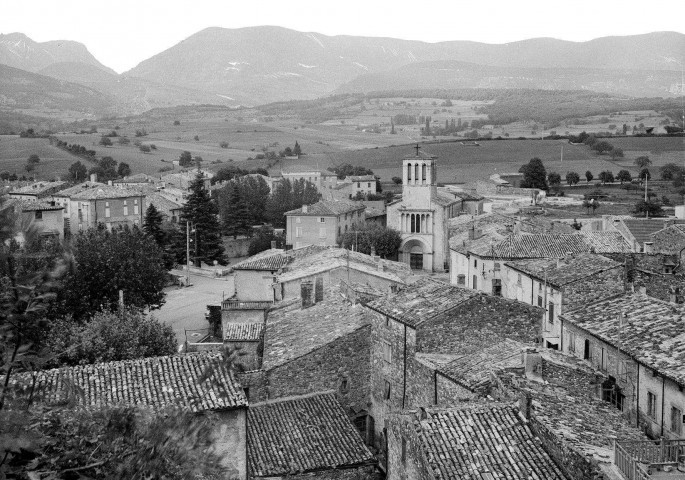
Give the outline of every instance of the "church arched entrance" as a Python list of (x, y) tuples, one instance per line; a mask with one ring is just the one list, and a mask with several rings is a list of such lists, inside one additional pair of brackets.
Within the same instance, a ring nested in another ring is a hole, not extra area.
[(417, 239), (407, 239), (400, 248), (403, 262), (408, 263), (412, 270), (421, 270), (432, 271), (432, 253), (428, 246), (421, 240)]

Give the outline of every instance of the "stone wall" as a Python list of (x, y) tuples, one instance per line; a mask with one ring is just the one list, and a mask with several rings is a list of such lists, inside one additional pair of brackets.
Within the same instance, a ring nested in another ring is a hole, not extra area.
[(418, 421), (415, 411), (393, 415), (389, 418), (387, 432), (388, 456), (386, 465), (386, 480), (433, 480), (434, 478), (427, 469), (424, 460), (424, 455), (420, 448), (421, 442), (414, 428), (414, 422)]
[(221, 412), (212, 417), (212, 448), (219, 455), (221, 466), (225, 468), (225, 473), (223, 478), (234, 480), (243, 480), (247, 479), (247, 408), (242, 408)]
[(653, 248), (655, 252), (678, 255), (685, 249), (685, 233), (676, 228), (668, 228), (656, 232), (653, 236)]
[(231, 352), (236, 351), (235, 364), (240, 365), (244, 371), (253, 371), (259, 369), (261, 366), (261, 360), (263, 345), (261, 341), (225, 341), (224, 344)]
[(542, 379), (553, 385), (557, 385), (563, 387), (572, 394), (582, 396), (600, 397), (601, 385), (603, 378), (599, 375), (580, 368), (575, 368), (569, 365), (563, 365), (542, 357)]
[(347, 411), (357, 412), (367, 410), (368, 406), (370, 371), (369, 366), (370, 344), (370, 326), (366, 325), (350, 334), (340, 338), (311, 352), (265, 372), (265, 387), (267, 398), (271, 399), (334, 390), (338, 400)]
[(264, 401), (268, 399), (268, 394), (266, 384), (266, 373), (262, 370), (241, 372), (237, 374), (237, 378), (244, 390), (249, 403), (255, 403)]

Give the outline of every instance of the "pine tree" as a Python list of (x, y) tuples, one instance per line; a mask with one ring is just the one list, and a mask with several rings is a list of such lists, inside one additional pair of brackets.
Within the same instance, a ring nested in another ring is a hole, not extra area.
[(218, 208), (205, 189), (203, 174), (199, 171), (190, 186), (190, 193), (180, 215), (181, 223), (190, 222), (195, 231), (192, 235), (193, 243), (191, 250), (195, 265), (199, 267), (201, 262), (212, 263), (216, 260), (220, 265), (225, 265), (226, 261), (221, 236), (221, 229), (218, 217)]
[(392, 134), (396, 134), (394, 126), (394, 122), (392, 116), (391, 118), (391, 129), (390, 133)]
[(144, 233), (154, 239), (157, 244), (160, 248), (164, 248), (166, 241), (166, 234), (162, 228), (163, 217), (153, 204), (150, 204), (146, 211), (143, 227)]
[(285, 180), (275, 185), (274, 189), (266, 205), (266, 219), (276, 228), (285, 228), (286, 219), (284, 213), (294, 208), (293, 205), (293, 192), (292, 185), (289, 180)]
[(231, 235), (235, 238), (240, 234), (248, 233), (251, 221), (247, 205), (243, 195), (240, 180), (235, 180), (225, 187), (221, 195), (222, 201), (221, 215), (223, 226), (224, 234)]
[(296, 140), (295, 145), (293, 150), (293, 154), (298, 156), (301, 155), (301, 148), (297, 141)]

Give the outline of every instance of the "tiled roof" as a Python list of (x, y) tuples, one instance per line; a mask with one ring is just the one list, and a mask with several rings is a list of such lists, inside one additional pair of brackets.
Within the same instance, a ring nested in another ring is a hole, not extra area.
[(541, 280), (545, 279), (551, 285), (559, 287), (572, 283), (605, 270), (622, 267), (620, 263), (600, 255), (588, 253), (581, 253), (576, 255), (559, 259), (541, 258), (543, 259), (530, 259), (507, 262), (506, 265), (516, 270)]
[(256, 323), (224, 323), (223, 330), (224, 341), (257, 341), (261, 340), (264, 329), (264, 323)]
[[(157, 408), (180, 404), (196, 412), (208, 410), (222, 410), (247, 406), (247, 400), (240, 385), (223, 363), (221, 354), (212, 353), (155, 357), (133, 360), (100, 363), (42, 371), (37, 374), (36, 392), (38, 396), (48, 402), (60, 401), (65, 395), (65, 379), (69, 379), (77, 387), (83, 390), (82, 402), (87, 406), (97, 406), (121, 404), (128, 405), (141, 405)], [(209, 379), (200, 383), (200, 378), (210, 367), (214, 369)], [(17, 380), (31, 382), (29, 375)]]
[(476, 291), (446, 284), (428, 277), (423, 277), (414, 283), (403, 288), (397, 294), (391, 294), (368, 303), (368, 307), (378, 312), (415, 328), (419, 323), (435, 316), (441, 314), (467, 300), (480, 294)]
[(264, 336), (263, 369), (267, 371), (309, 353), (370, 324), (369, 313), (361, 304), (352, 305), (344, 298), (342, 290), (338, 285), (324, 290), (324, 300), (306, 309), (301, 309), (300, 300), (283, 302), (283, 306), (277, 305), (268, 315)]
[(38, 195), (47, 191), (58, 188), (66, 184), (66, 182), (62, 181), (57, 181), (53, 182), (37, 182), (15, 189), (10, 192), (12, 194), (34, 194)]
[(490, 373), (501, 369), (522, 367), (522, 350), (526, 345), (508, 338), (491, 346), (476, 352), (460, 356), (436, 369), (463, 386), (475, 392), (490, 383)]
[(646, 242), (651, 241), (651, 234), (652, 234), (664, 228), (666, 222), (662, 219), (623, 219), (622, 221), (630, 233), (639, 244)]
[(49, 202), (43, 201), (30, 201), (24, 200), (19, 202), (20, 205), (23, 212), (39, 211), (60, 210), (64, 209), (64, 207), (60, 205), (54, 205)]
[(251, 405), (248, 414), (248, 458), (250, 475), (258, 477), (284, 476), (313, 471), (325, 470), (372, 463), (373, 457), (332, 392), (318, 394)]
[(90, 188), (106, 186), (104, 183), (87, 181), (76, 185), (60, 191), (53, 194), (53, 197), (64, 197), (69, 198), (73, 195), (81, 192), (85, 190)]
[(483, 200), (486, 198), (482, 196), (477, 194), (478, 193), (473, 193), (465, 191), (453, 191), (453, 193), (464, 201), (478, 201)]
[(349, 268), (355, 271), (382, 278), (398, 283), (404, 283), (407, 278), (412, 275), (410, 267), (405, 263), (386, 260), (375, 260), (369, 255), (340, 248), (331, 247), (325, 248), (319, 247), (319, 251), (312, 249), (310, 254), (300, 254), (301, 249), (294, 249), (291, 254), (297, 256), (283, 270), (278, 279), (278, 283), (284, 283), (340, 268)]
[(124, 198), (145, 196), (143, 193), (129, 189), (106, 185), (85, 189), (77, 193), (73, 194), (69, 197), (73, 200), (94, 200), (101, 199)]
[(158, 211), (169, 211), (181, 209), (184, 205), (171, 199), (164, 195), (155, 192), (153, 193), (146, 193), (146, 203), (149, 205), (154, 205)]
[[(596, 337), (628, 354), (643, 364), (674, 380), (685, 387), (685, 311), (682, 307), (642, 294), (623, 295), (591, 304), (560, 315), (564, 320), (572, 323), (592, 334)], [(625, 315), (622, 327), (620, 320), (621, 314)]]
[(578, 233), (584, 237), (591, 250), (597, 253), (627, 253), (632, 251), (630, 246), (619, 232), (611, 231), (589, 232), (581, 232)]
[(282, 249), (270, 249), (252, 256), (247, 259), (240, 262), (232, 267), (235, 270), (249, 270), (272, 271), (277, 271), (288, 262), (288, 258)]
[(418, 424), (417, 429), (424, 454), (429, 467), (436, 479), (481, 480), (486, 478), (495, 479), (505, 479), (566, 480), (565, 476), (543, 447), (540, 440), (534, 436), (529, 428), (519, 417), (516, 409), (512, 406), (497, 404), (467, 404), (463, 407), (442, 410), (434, 409), (426, 409), (427, 417)]
[(461, 198), (457, 198), (454, 194), (444, 190), (445, 189), (438, 189), (435, 197), (431, 197), (431, 201), (441, 206), (447, 206), (451, 205), (455, 203), (461, 202)]
[(356, 182), (375, 182), (376, 178), (372, 175), (366, 175), (362, 176), (352, 176), (346, 177), (345, 181)]
[(302, 208), (295, 209), (287, 212), (283, 215), (314, 216), (336, 216), (365, 209), (365, 205), (359, 203), (355, 203), (342, 201), (320, 201), (312, 205), (308, 205), (306, 213), (302, 211)]

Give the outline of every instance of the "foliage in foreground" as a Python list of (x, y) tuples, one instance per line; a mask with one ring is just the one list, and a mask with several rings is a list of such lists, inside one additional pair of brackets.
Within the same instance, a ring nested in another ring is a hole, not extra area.
[(374, 224), (354, 225), (351, 230), (343, 234), (339, 242), (343, 248), (352, 249), (362, 253), (369, 254), (374, 250), (377, 255), (385, 259), (396, 259), (402, 240), (400, 232), (391, 228), (381, 226)]

